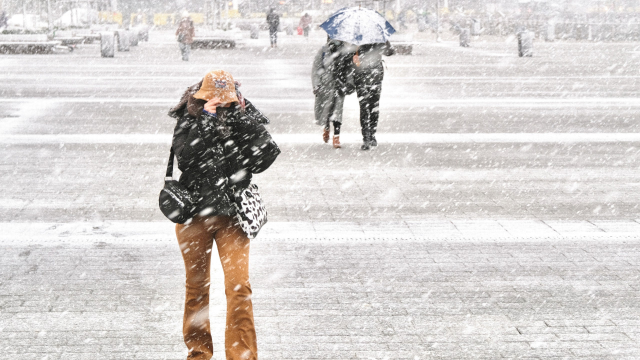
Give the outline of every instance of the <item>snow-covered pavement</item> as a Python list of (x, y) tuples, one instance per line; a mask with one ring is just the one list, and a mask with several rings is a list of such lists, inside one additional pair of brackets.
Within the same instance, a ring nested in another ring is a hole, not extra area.
[[(337, 241), (321, 238), (300, 240), (266, 239), (252, 243), (252, 283), (260, 359), (637, 359), (640, 352), (640, 323), (638, 319), (638, 280), (640, 252), (637, 240), (598, 241), (531, 239), (517, 242), (473, 241), (447, 242), (389, 238), (384, 241)], [(58, 241), (53, 245), (2, 246), (2, 262), (0, 359), (185, 359), (181, 333), (184, 270), (174, 240), (117, 241)], [(211, 312), (216, 360), (224, 359), (224, 300), (220, 263), (213, 262)]]
[[(308, 42), (285, 36), (277, 50), (269, 50), (267, 37), (246, 41), (239, 49), (194, 51), (190, 63), (183, 63), (169, 32), (152, 32), (150, 41), (108, 60), (99, 57), (99, 45), (86, 45), (69, 54), (0, 57), (0, 182), (0, 359), (183, 359), (186, 353), (180, 337), (184, 269), (169, 223), (157, 209), (174, 121), (165, 115), (187, 86), (198, 81), (211, 68), (225, 68), (241, 81), (243, 93), (273, 121), (269, 128), (284, 152), (270, 170), (256, 176), (269, 211), (270, 221), (252, 247), (252, 280), (261, 359), (486, 359), (507, 358), (636, 359), (640, 357), (640, 264), (639, 79), (640, 57), (635, 43), (536, 43), (534, 58), (517, 58), (514, 42), (479, 42), (464, 50), (451, 43), (420, 43), (412, 56), (388, 57), (382, 97), (378, 148), (367, 153), (359, 150), (358, 110), (355, 95), (346, 99), (343, 148), (338, 151), (321, 142), (321, 129), (312, 123), (311, 59), (323, 40), (319, 33)], [(222, 359), (224, 300), (220, 291), (211, 297), (217, 359)], [(220, 268), (214, 268), (214, 282), (222, 282)]]

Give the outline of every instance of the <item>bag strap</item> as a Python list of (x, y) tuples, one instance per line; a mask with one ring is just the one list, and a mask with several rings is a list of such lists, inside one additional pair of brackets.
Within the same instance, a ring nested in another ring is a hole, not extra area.
[(173, 148), (171, 148), (170, 153), (170, 155), (167, 167), (165, 179), (165, 182), (173, 180), (173, 176), (174, 158), (174, 152)]

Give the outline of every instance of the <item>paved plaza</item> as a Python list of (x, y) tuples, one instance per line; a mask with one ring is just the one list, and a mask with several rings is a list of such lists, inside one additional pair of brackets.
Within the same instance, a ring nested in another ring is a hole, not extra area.
[[(377, 150), (360, 151), (357, 98), (347, 97), (340, 151), (321, 142), (321, 129), (314, 124), (310, 74), (312, 58), (324, 39), (318, 32), (309, 39), (283, 36), (279, 49), (270, 49), (264, 32), (259, 40), (247, 39), (235, 50), (195, 50), (189, 63), (182, 62), (171, 32), (152, 31), (149, 41), (111, 59), (100, 58), (99, 45), (86, 45), (69, 54), (0, 56), (0, 294), (0, 359), (186, 359), (181, 333), (185, 270), (171, 225), (157, 209), (157, 196), (162, 184), (174, 122), (166, 113), (186, 88), (214, 68), (228, 69), (242, 84), (242, 93), (272, 120), (269, 128), (283, 152), (271, 169), (254, 177), (265, 198), (270, 220), (252, 246), (251, 273), (260, 359), (640, 359), (640, 138), (640, 45), (636, 43), (536, 42), (533, 58), (518, 58), (514, 39), (481, 39), (462, 49), (453, 40), (439, 43), (418, 34), (413, 55), (387, 58)], [(224, 359), (224, 298), (220, 265), (214, 261), (211, 312), (216, 360)]]

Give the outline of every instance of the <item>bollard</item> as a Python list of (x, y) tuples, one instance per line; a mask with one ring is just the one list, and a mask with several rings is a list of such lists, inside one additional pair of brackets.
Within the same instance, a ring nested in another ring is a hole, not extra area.
[(421, 32), (425, 32), (427, 29), (427, 24), (424, 18), (425, 17), (420, 17), (418, 21), (418, 31)]
[(549, 42), (553, 42), (555, 39), (555, 24), (553, 23), (548, 23), (547, 25), (545, 37), (545, 41)]
[(473, 36), (477, 36), (481, 35), (482, 32), (480, 20), (474, 19), (472, 21), (471, 34)]
[(259, 29), (258, 25), (252, 24), (250, 28), (250, 38), (253, 39), (258, 39), (259, 35)]
[(102, 32), (101, 35), (101, 56), (104, 57), (110, 57), (110, 58), (114, 57), (115, 47), (115, 34), (112, 32)]
[(460, 34), (460, 40), (459, 38), (460, 46), (463, 47), (468, 47), (470, 46), (469, 42), (470, 36), (470, 30), (468, 29), (461, 29)]
[(518, 53), (519, 57), (533, 57), (533, 41), (534, 33), (527, 31), (522, 31), (518, 33)]
[(129, 51), (130, 49), (130, 45), (129, 34), (127, 31), (123, 30), (119, 30), (117, 31), (118, 41), (118, 51)]
[(134, 28), (128, 31), (129, 35), (130, 42), (130, 46), (138, 46), (139, 40), (139, 31), (136, 29)]
[(148, 42), (149, 38), (149, 30), (147, 26), (146, 25), (142, 25), (137, 28), (138, 32), (139, 41), (144, 41)]

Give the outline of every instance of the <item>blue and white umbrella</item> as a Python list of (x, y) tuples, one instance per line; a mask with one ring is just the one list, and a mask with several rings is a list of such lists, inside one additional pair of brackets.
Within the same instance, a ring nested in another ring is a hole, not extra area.
[(382, 15), (372, 10), (353, 7), (340, 9), (319, 26), (326, 31), (330, 38), (350, 43), (356, 45), (380, 43), (385, 43), (396, 30), (391, 25)]

